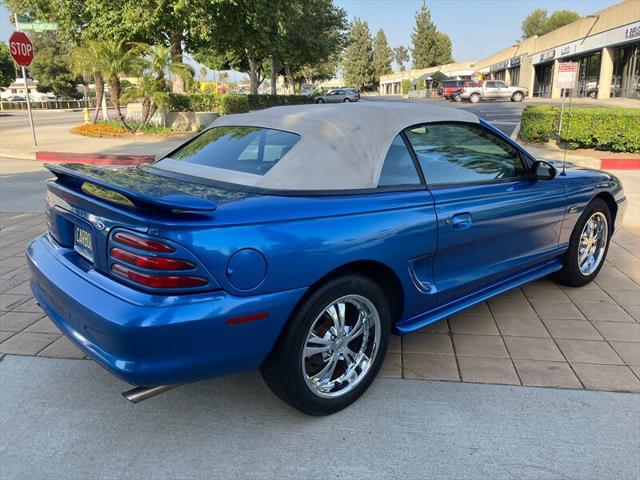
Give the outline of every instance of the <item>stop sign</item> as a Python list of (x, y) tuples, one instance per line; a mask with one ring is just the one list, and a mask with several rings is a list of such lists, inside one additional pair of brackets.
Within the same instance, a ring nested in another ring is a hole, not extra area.
[(32, 42), (24, 32), (14, 32), (9, 39), (9, 47), (10, 53), (14, 60), (19, 66), (24, 67), (29, 66), (33, 59), (34, 55), (34, 48)]

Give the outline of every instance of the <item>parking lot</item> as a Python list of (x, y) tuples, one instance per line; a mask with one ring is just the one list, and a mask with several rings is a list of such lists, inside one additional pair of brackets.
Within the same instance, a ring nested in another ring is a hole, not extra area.
[[(46, 229), (42, 212), (43, 180), (50, 175), (38, 165), (11, 161), (2, 165), (12, 172), (0, 178), (0, 425), (5, 432), (0, 449), (3, 453), (0, 478), (95, 478), (121, 478), (123, 470), (132, 477), (159, 478), (217, 476), (249, 478), (302, 478), (322, 473), (329, 478), (555, 478), (634, 478), (640, 466), (636, 448), (640, 441), (640, 272), (640, 226), (629, 220), (612, 242), (606, 265), (595, 282), (580, 289), (562, 288), (547, 278), (514, 290), (406, 337), (393, 337), (387, 359), (375, 384), (355, 406), (328, 418), (310, 418), (293, 411), (271, 394), (256, 372), (187, 385), (133, 407), (119, 395), (129, 387), (103, 370), (63, 337), (31, 297), (23, 251), (30, 240)], [(455, 108), (468, 108), (510, 135), (525, 104), (500, 103), (450, 104)], [(620, 172), (629, 198), (636, 198), (640, 187), (637, 172)], [(354, 442), (377, 447), (354, 450)], [(14, 117), (10, 128), (21, 128)]]

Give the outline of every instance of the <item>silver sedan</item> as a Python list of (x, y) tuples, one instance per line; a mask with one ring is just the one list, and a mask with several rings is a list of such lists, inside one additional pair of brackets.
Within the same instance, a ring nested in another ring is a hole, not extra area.
[(315, 98), (316, 103), (341, 103), (356, 102), (359, 100), (359, 96), (356, 91), (349, 89), (335, 89), (329, 91), (326, 93)]

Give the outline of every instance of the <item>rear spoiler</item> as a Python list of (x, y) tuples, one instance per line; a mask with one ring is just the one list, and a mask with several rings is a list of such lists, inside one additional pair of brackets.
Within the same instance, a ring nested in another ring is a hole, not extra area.
[(72, 187), (79, 188), (86, 182), (121, 194), (139, 208), (159, 208), (165, 210), (191, 212), (214, 212), (218, 206), (213, 201), (176, 190), (169, 190), (161, 195), (151, 195), (140, 190), (116, 183), (106, 181), (99, 176), (91, 174), (91, 169), (87, 168), (79, 169), (86, 166), (79, 164), (55, 164), (45, 163), (45, 167), (54, 174), (61, 184)]

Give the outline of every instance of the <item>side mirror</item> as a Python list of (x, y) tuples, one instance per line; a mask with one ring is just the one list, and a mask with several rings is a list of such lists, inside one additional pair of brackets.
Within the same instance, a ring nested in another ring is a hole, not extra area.
[(537, 180), (551, 180), (556, 177), (557, 171), (555, 167), (549, 163), (545, 161), (535, 161), (531, 168), (531, 173), (533, 178)]

